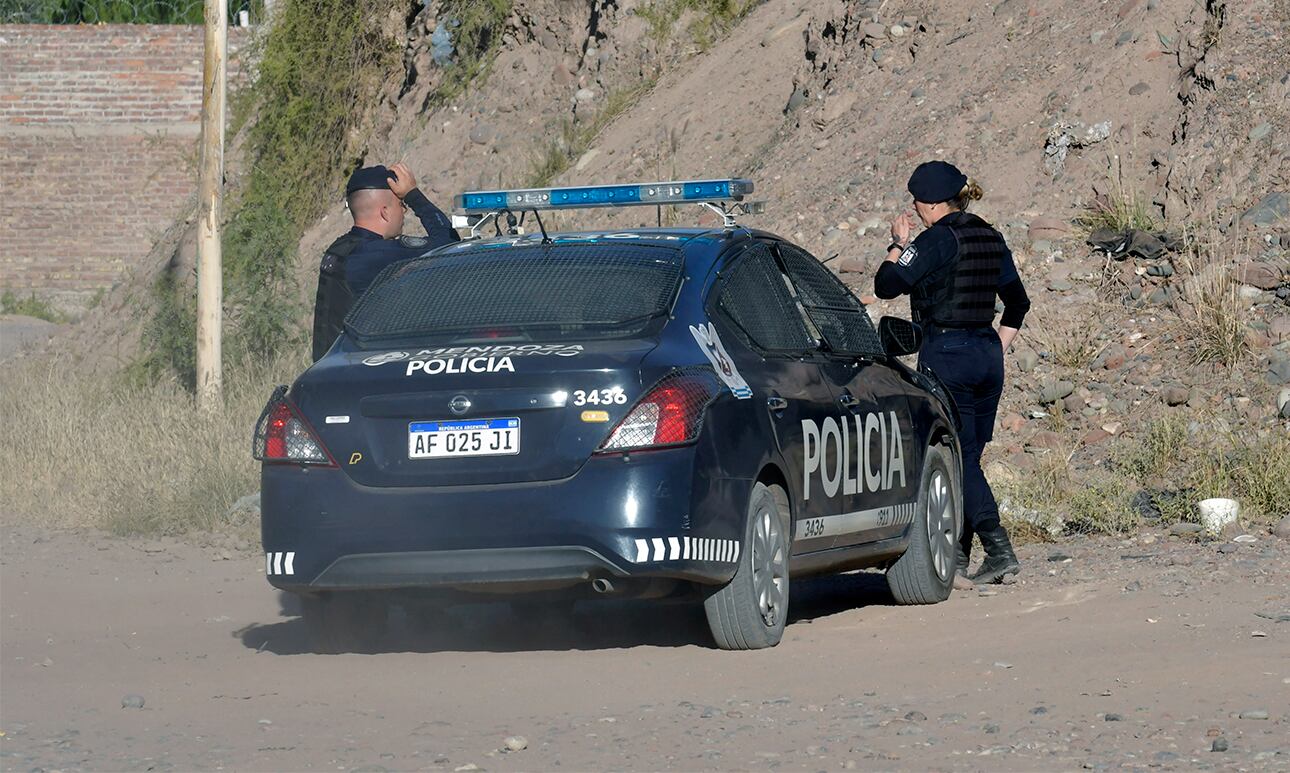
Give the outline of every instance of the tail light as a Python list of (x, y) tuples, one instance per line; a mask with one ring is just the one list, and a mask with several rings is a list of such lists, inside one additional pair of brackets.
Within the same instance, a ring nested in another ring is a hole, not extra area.
[(696, 440), (701, 428), (705, 409), (719, 391), (714, 377), (706, 373), (681, 373), (666, 377), (641, 398), (628, 414), (615, 428), (598, 452), (611, 452), (682, 445)]
[(270, 463), (286, 463), (336, 466), (334, 461), (305, 419), (300, 415), (286, 395), (287, 387), (279, 386), (274, 392), (257, 422), (253, 445), (253, 455), (255, 459)]

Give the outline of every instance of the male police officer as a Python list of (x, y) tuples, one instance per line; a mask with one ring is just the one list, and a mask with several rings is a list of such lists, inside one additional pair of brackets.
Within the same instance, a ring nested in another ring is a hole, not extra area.
[[(379, 273), (391, 263), (419, 256), (430, 250), (459, 239), (448, 217), (417, 188), (414, 175), (402, 162), (387, 168), (380, 165), (360, 168), (351, 175), (346, 188), (347, 204), (354, 221), (353, 228), (328, 246), (321, 262), (315, 306), (312, 351), (315, 362), (324, 355), (341, 332), (346, 314)], [(405, 210), (410, 206), (428, 234), (424, 237), (402, 235)]]

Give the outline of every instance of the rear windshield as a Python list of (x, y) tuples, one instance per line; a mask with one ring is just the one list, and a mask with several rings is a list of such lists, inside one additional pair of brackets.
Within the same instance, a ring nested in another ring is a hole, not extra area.
[(478, 248), (403, 262), (387, 268), (362, 297), (346, 319), (346, 330), (361, 343), (408, 339), (430, 343), (577, 338), (627, 338), (646, 334), (669, 310), (681, 281), (682, 255), (675, 247), (640, 245), (599, 244), (528, 245)]

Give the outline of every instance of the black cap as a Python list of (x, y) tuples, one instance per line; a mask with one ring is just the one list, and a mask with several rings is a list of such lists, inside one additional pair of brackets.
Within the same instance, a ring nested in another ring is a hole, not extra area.
[(359, 190), (376, 189), (389, 189), (389, 180), (395, 176), (383, 165), (368, 166), (356, 169), (350, 177), (346, 187), (346, 197)]
[(909, 179), (908, 188), (915, 200), (929, 204), (944, 202), (956, 198), (967, 184), (969, 178), (952, 164), (942, 161), (930, 161), (919, 165)]

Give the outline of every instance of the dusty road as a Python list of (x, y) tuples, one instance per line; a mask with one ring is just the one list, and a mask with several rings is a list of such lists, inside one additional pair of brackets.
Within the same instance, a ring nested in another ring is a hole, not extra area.
[[(458, 609), (436, 634), (402, 633), (382, 655), (307, 655), (304, 630), (265, 583), (255, 556), (220, 561), (207, 549), (176, 543), (145, 545), (97, 536), (6, 528), (0, 572), (0, 767), (6, 770), (144, 769), (367, 770), (748, 770), (927, 769), (1000, 770), (1134, 768), (1290, 769), (1290, 544), (1265, 535), (1254, 545), (1195, 545), (1157, 536), (1133, 541), (1079, 541), (1024, 549), (1025, 582), (981, 593), (961, 593), (938, 607), (895, 608), (876, 575), (855, 575), (794, 586), (794, 620), (778, 649), (730, 654), (708, 648), (701, 615), (684, 608), (585, 604), (563, 628), (525, 628), (503, 605)], [(525, 736), (527, 749), (502, 753), (506, 737)], [(143, 708), (121, 707), (130, 693), (145, 698)]]

